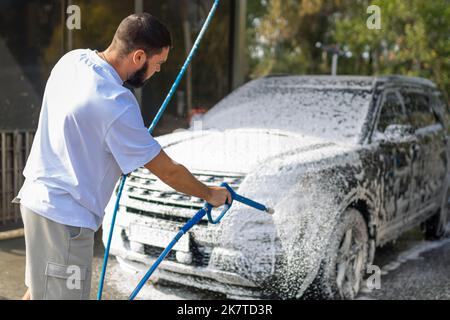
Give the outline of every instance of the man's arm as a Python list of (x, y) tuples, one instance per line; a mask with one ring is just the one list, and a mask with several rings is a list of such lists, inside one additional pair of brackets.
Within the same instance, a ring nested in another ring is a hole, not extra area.
[(231, 196), (229, 192), (226, 188), (218, 187), (209, 187), (198, 180), (182, 165), (174, 161), (162, 150), (161, 151), (158, 156), (144, 166), (165, 183), (177, 191), (183, 193), (203, 199), (215, 207), (222, 206), (227, 201), (231, 204)]

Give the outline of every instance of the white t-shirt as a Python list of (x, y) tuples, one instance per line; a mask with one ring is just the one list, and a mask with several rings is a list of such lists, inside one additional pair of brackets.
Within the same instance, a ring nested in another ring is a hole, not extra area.
[(88, 49), (78, 49), (65, 54), (54, 67), (46, 85), (38, 127), (29, 157), (24, 170), (25, 182), (17, 197), (24, 206), (49, 219), (67, 225), (87, 228), (97, 231), (102, 222), (105, 208), (113, 192), (114, 187), (122, 173), (127, 174), (149, 162), (161, 152), (161, 146), (149, 133), (144, 124), (137, 101), (131, 91), (123, 86), (123, 82), (114, 68), (98, 56), (96, 51)]

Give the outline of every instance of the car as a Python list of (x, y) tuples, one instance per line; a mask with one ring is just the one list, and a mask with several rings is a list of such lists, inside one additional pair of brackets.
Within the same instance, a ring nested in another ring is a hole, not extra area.
[[(393, 241), (410, 229), (420, 225), (427, 239), (437, 239), (445, 236), (449, 202), (449, 110), (445, 98), (433, 82), (420, 78), (400, 76), (301, 76), (277, 75), (251, 81), (231, 93), (209, 111), (188, 130), (182, 130), (156, 138), (173, 159), (185, 165), (201, 181), (214, 187), (226, 182), (240, 194), (275, 209), (273, 216), (235, 202), (220, 224), (211, 226), (205, 218), (180, 240), (157, 270), (155, 281), (168, 282), (218, 293), (228, 298), (260, 298), (293, 299), (309, 297), (328, 299), (354, 299), (362, 287), (367, 268), (372, 265), (377, 248)], [(176, 233), (204, 204), (202, 200), (178, 193), (166, 186), (143, 167), (130, 174), (125, 186), (116, 224), (111, 250), (124, 269), (140, 272), (147, 270)], [(106, 209), (103, 238), (106, 243), (115, 195)]]

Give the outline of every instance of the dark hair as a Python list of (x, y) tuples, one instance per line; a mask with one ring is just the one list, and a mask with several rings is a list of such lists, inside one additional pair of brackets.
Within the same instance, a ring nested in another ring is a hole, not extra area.
[(116, 32), (112, 42), (112, 47), (119, 52), (120, 56), (125, 56), (134, 51), (141, 49), (145, 51), (147, 55), (152, 55), (161, 53), (163, 48), (170, 47), (172, 46), (172, 42), (170, 33), (166, 26), (155, 17), (147, 13), (139, 13), (137, 14), (133, 14), (125, 18), (120, 24)]

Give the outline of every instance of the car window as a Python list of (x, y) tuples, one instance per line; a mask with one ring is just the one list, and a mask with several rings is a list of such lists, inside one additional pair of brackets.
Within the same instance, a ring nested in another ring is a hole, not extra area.
[(202, 125), (204, 130), (262, 129), (291, 131), (305, 136), (346, 143), (358, 143), (360, 139), (366, 124), (373, 95), (372, 83), (365, 85), (359, 82), (359, 87), (347, 82), (331, 83), (318, 80), (303, 80), (297, 77), (283, 77), (279, 78), (266, 78), (253, 81), (234, 91), (205, 114)]
[(400, 125), (408, 123), (408, 118), (404, 112), (402, 104), (398, 96), (395, 92), (387, 92), (383, 100), (383, 104), (381, 108), (379, 121), (377, 128), (379, 132), (384, 132), (386, 128), (390, 125), (395, 124)]
[(431, 106), (431, 102), (429, 96), (423, 93), (415, 92), (409, 92), (405, 91), (401, 93), (404, 99), (406, 111), (413, 127), (417, 129), (421, 128), (426, 127), (435, 123), (439, 121)]

